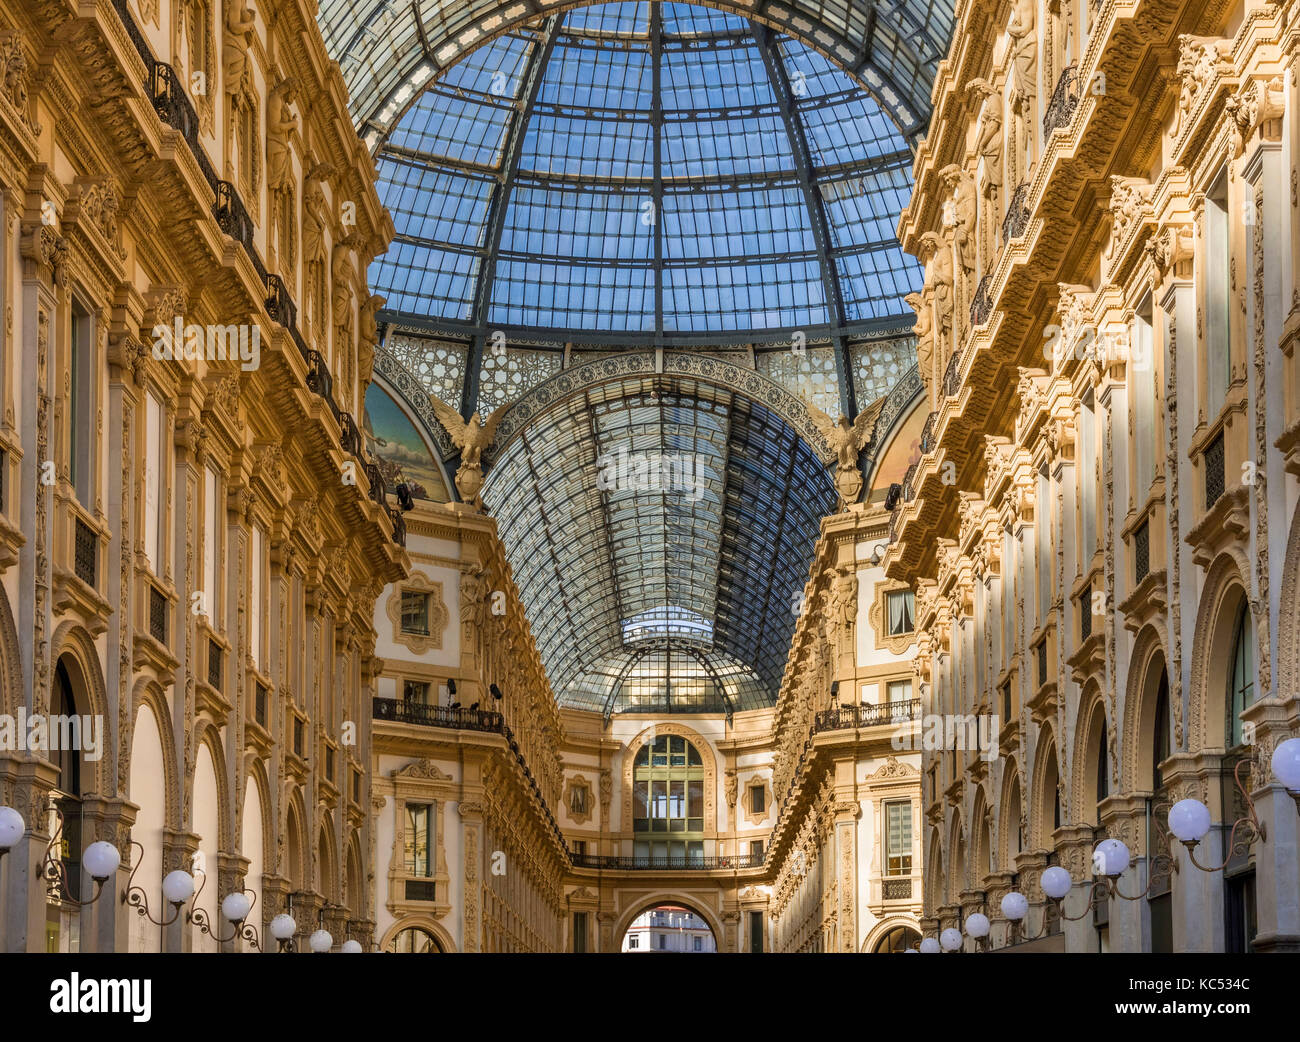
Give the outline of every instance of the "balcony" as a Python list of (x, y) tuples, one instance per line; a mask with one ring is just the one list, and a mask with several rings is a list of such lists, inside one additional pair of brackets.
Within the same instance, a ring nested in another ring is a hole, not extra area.
[(873, 705), (844, 705), (817, 713), (812, 728), (812, 734), (844, 729), (897, 724), (917, 720), (920, 710), (920, 699), (900, 700)]
[[(234, 185), (220, 179), (199, 139), (199, 118), (175, 68), (154, 58), (150, 45), (137, 26), (125, 0), (113, 0), (113, 5), (149, 75), (148, 90), (155, 112), (161, 121), (181, 134), (213, 194), (212, 215), (223, 232), (241, 244), (265, 288), (264, 304), (270, 318), (286, 331), (309, 366), (308, 387), (326, 401), (341, 429), (340, 443), (344, 451), (363, 459), (363, 442), (353, 417), (338, 407), (332, 395), (331, 378), (326, 367), (313, 364), (314, 351), (309, 349), (296, 324), (297, 309), (282, 278), (268, 271), (256, 248), (254, 224)], [(381, 500), (393, 528), (392, 540), (399, 545), (405, 545), (405, 528)]]
[(373, 701), (373, 719), (426, 726), (504, 734), (504, 719), (501, 713), (423, 704), (375, 697)]
[(992, 302), (990, 294), (993, 278), (991, 274), (986, 274), (981, 279), (978, 285), (976, 293), (971, 303), (969, 315), (972, 326), (981, 326), (987, 323), (992, 311)]
[(498, 734), (502, 736), (522, 771), (524, 781), (532, 790), (546, 819), (549, 828), (560, 844), (564, 845), (563, 835), (536, 777), (527, 762), (519, 744), (502, 713), (424, 704), (401, 700), (376, 697), (372, 699), (372, 719), (430, 727)]
[(1028, 198), (1030, 187), (1029, 182), (1021, 182), (1014, 191), (1011, 197), (1002, 227), (1003, 243), (1022, 237), (1030, 220), (1030, 213), (1028, 205)]
[(956, 397), (960, 391), (961, 381), (961, 357), (960, 352), (954, 352), (950, 358), (946, 368), (943, 384), (943, 390), (946, 397)]
[(599, 855), (570, 853), (570, 859), (574, 868), (584, 868), (643, 871), (677, 871), (684, 870), (707, 871), (759, 868), (764, 866), (764, 855), (727, 855), (707, 857), (697, 856), (668, 857)]
[(1050, 139), (1053, 133), (1068, 126), (1077, 108), (1080, 98), (1078, 68), (1076, 64), (1070, 64), (1062, 72), (1045, 113), (1043, 123), (1045, 140)]

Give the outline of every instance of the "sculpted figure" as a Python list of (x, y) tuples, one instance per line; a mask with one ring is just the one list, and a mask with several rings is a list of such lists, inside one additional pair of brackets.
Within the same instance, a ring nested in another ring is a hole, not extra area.
[(939, 348), (936, 367), (945, 366), (951, 343), (954, 301), (954, 267), (951, 248), (935, 232), (926, 232), (921, 241), (929, 263), (925, 288), (931, 291), (934, 304), (934, 319), (938, 327)]
[(842, 415), (837, 423), (815, 405), (809, 403), (808, 408), (813, 420), (825, 436), (830, 447), (835, 451), (837, 458), (835, 485), (841, 497), (841, 506), (845, 507), (856, 502), (861, 492), (863, 481), (858, 462), (859, 455), (869, 439), (876, 414), (871, 410), (862, 410), (854, 421)]
[(505, 413), (504, 407), (496, 409), (485, 423), (481, 421), (480, 414), (476, 411), (467, 422), (455, 409), (431, 395), (430, 401), (439, 420), (445, 428), (453, 443), (461, 452), (461, 461), (455, 477), (455, 484), (465, 502), (477, 507), (481, 505), (479, 495), (482, 485), (481, 454), (492, 444), (497, 426)]
[(965, 171), (955, 164), (950, 164), (940, 172), (943, 183), (952, 194), (951, 226), (954, 261), (960, 271), (967, 289), (973, 282), (977, 266), (976, 229), (978, 208), (973, 180)]
[(297, 116), (293, 114), (290, 108), (296, 101), (296, 82), (291, 76), (277, 84), (270, 93), (267, 103), (267, 147), (268, 185), (273, 192), (280, 191), (289, 185), (291, 180), (290, 137), (298, 128)]
[(226, 0), (223, 32), (223, 67), (226, 94), (239, 95), (244, 88), (247, 70), (247, 58), (256, 19), (244, 0)]
[(919, 374), (927, 393), (927, 397), (931, 404), (931, 409), (936, 405), (933, 391), (935, 386), (934, 359), (933, 320), (930, 306), (920, 293), (912, 292), (904, 298), (916, 313), (917, 321), (913, 328), (916, 341)]

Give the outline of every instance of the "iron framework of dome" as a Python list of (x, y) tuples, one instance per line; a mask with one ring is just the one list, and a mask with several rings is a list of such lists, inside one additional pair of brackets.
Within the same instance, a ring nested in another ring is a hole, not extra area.
[(708, 8), (681, 4), (615, 3), (574, 9), (497, 37), (425, 87), (376, 145), (381, 197), (393, 214), (398, 237), (371, 269), (372, 287), (388, 299), (383, 318), (482, 340), (497, 333), (514, 343), (549, 333), (560, 341), (691, 344), (868, 336), (910, 313), (901, 298), (920, 285), (918, 268), (896, 242), (893, 225), (910, 192), (911, 148), (876, 100), (813, 49), (766, 26)]
[[(929, 81), (952, 19), (944, 0), (918, 0), (854, 8), (832, 41), (823, 34), (836, 5), (813, 2), (787, 24), (777, 4), (761, 4), (746, 17), (710, 7), (654, 2), (523, 6), (492, 5), (501, 16), (489, 24), (475, 1), (388, 7), (326, 1), (320, 19), (351, 87), (354, 117), (376, 157), (380, 194), (393, 216), (397, 238), (370, 270), (371, 287), (386, 298), (375, 372), (425, 423), (451, 469), (455, 452), (426, 404), (433, 394), (468, 414), (528, 401), (523, 422), (486, 456), (485, 504), (497, 522), (552, 687), (561, 705), (600, 712), (731, 712), (774, 704), (820, 520), (837, 502), (827, 465), (783, 402), (803, 400), (848, 415), (916, 382), (906, 293), (920, 287), (920, 268), (899, 249), (894, 228), (911, 190), (912, 140), (928, 113)], [(692, 490), (599, 482), (606, 461), (618, 452), (690, 465)], [(701, 351), (750, 373), (738, 383), (673, 375), (672, 356)], [(896, 35), (897, 24), (920, 18), (923, 61)], [(364, 11), (381, 18), (343, 39), (341, 13)], [(591, 360), (607, 375), (580, 386), (573, 374)], [(446, 42), (481, 23), (477, 49)], [(855, 33), (857, 59), (846, 63), (839, 42)], [(854, 72), (853, 79), (805, 41), (810, 38)], [(386, 52), (364, 41), (372, 30), (384, 36)]]

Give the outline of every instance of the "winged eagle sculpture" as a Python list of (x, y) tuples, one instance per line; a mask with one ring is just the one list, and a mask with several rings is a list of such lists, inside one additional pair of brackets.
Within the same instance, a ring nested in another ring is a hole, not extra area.
[(880, 408), (874, 406), (864, 409), (853, 422), (847, 416), (841, 415), (838, 422), (832, 421), (830, 416), (808, 401), (808, 410), (815, 424), (822, 432), (837, 458), (835, 485), (845, 509), (857, 502), (862, 490), (863, 480), (859, 465), (859, 455), (869, 441)]
[(506, 410), (502, 407), (496, 409), (484, 423), (477, 411), (467, 421), (454, 409), (431, 394), (430, 402), (440, 422), (461, 454), (459, 466), (454, 481), (463, 502), (481, 508), (480, 492), (483, 482), (481, 458), (483, 453), (493, 442), (496, 429)]

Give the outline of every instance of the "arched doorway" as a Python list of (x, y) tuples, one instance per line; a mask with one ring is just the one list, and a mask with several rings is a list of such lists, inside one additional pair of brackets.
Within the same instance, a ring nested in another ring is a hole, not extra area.
[(408, 927), (399, 931), (394, 938), (389, 950), (399, 954), (440, 954), (445, 952), (443, 948), (432, 932), (420, 927)]
[(872, 954), (903, 953), (910, 949), (918, 948), (921, 940), (921, 934), (912, 927), (905, 925), (899, 925), (890, 929), (881, 937), (877, 941), (872, 949)]
[(707, 920), (690, 907), (672, 902), (664, 902), (647, 907), (635, 917), (625, 931), (620, 944), (620, 951), (635, 953), (652, 952), (698, 954), (714, 953), (718, 950), (717, 941)]

